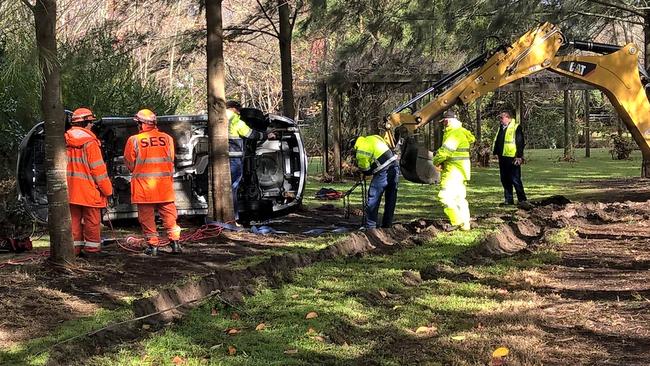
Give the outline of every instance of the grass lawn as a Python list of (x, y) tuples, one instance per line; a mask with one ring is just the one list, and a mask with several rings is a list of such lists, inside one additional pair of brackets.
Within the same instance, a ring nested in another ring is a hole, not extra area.
[[(613, 160), (606, 149), (592, 149), (590, 158), (584, 158), (584, 150), (575, 150), (576, 162), (557, 161), (563, 154), (563, 150), (527, 150), (526, 155), (527, 162), (522, 168), (522, 179), (529, 199), (533, 200), (557, 194), (576, 199), (591, 192), (576, 186), (577, 182), (609, 178), (634, 177), (640, 176), (641, 156), (639, 150), (632, 153), (632, 160), (624, 161)], [(396, 220), (406, 220), (416, 218), (443, 217), (442, 207), (436, 202), (439, 186), (429, 186), (412, 183), (402, 179), (400, 182), (396, 215)], [(472, 168), (472, 178), (468, 186), (468, 201), (473, 215), (480, 215), (492, 212), (497, 205), (503, 201), (503, 192), (499, 178), (498, 163), (493, 161), (490, 168)], [(341, 184), (320, 183), (313, 176), (307, 186), (304, 203), (309, 206), (317, 206), (324, 203), (313, 198), (316, 191), (322, 187), (330, 187), (344, 191), (352, 186), (353, 182)], [(360, 187), (353, 194), (352, 203), (360, 206)], [(313, 165), (319, 165), (318, 160)]]
[[(192, 311), (180, 322), (153, 333), (149, 337), (134, 344), (124, 344), (116, 350), (83, 362), (94, 365), (252, 365), (376, 364), (387, 365), (432, 364), (486, 364), (493, 349), (501, 345), (500, 340), (511, 339), (517, 334), (495, 335), (490, 342), (479, 342), (484, 333), (480, 329), (485, 325), (476, 319), (480, 314), (520, 311), (530, 305), (528, 299), (484, 283), (528, 271), (558, 259), (553, 251), (540, 252), (521, 258), (510, 258), (486, 265), (457, 268), (452, 262), (494, 228), (482, 227), (468, 232), (442, 234), (425, 245), (387, 255), (376, 255), (322, 262), (296, 272), (292, 282), (275, 289), (259, 283), (257, 295), (247, 298), (235, 309), (215, 299)], [(620, 177), (638, 176), (641, 155), (636, 153), (631, 161), (613, 161), (605, 150), (593, 150), (591, 159), (579, 158), (576, 163), (557, 162), (562, 150), (535, 150), (528, 152), (528, 162), (523, 169), (523, 178), (530, 200), (556, 194), (576, 198), (585, 193), (576, 186), (578, 181)], [(397, 213), (398, 219), (442, 217), (442, 211), (435, 199), (438, 187), (417, 185), (403, 181), (400, 186)], [(90, 324), (105, 323), (106, 312), (93, 318), (68, 322), (52, 336), (31, 341), (0, 353), (0, 363), (45, 365), (47, 352), (35, 358), (28, 355), (75, 329), (81, 332)], [(473, 214), (485, 214), (493, 211), (502, 198), (498, 167), (474, 170), (469, 192), (469, 201)], [(440, 278), (426, 281), (416, 287), (403, 281), (403, 271), (423, 271), (435, 264), (445, 265), (460, 274), (468, 271), (479, 280), (461, 281)], [(352, 184), (322, 184), (312, 177), (307, 188), (305, 204), (312, 207), (323, 203), (311, 197), (322, 186), (344, 190)], [(319, 315), (312, 319), (305, 319), (311, 311)], [(126, 316), (120, 309), (118, 319)]]

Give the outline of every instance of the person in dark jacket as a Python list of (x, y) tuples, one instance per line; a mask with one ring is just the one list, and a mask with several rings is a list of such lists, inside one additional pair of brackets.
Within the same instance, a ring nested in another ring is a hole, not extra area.
[(519, 122), (514, 119), (509, 111), (505, 111), (499, 114), (499, 128), (495, 136), (492, 149), (494, 154), (498, 156), (501, 183), (504, 189), (504, 201), (502, 205), (514, 205), (513, 186), (516, 193), (519, 204), (527, 203), (527, 199), (521, 177), (521, 164), (523, 163), (525, 142), (522, 128)]

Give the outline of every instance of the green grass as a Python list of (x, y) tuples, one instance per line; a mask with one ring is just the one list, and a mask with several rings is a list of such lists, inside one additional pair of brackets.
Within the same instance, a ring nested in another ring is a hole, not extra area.
[[(57, 329), (47, 336), (34, 339), (8, 349), (0, 349), (0, 365), (42, 365), (46, 364), (49, 357), (50, 347), (57, 343), (87, 332), (96, 330), (110, 324), (131, 318), (133, 315), (130, 304), (124, 304), (123, 306), (113, 310), (101, 309), (92, 316), (73, 320), (65, 322)], [(84, 342), (83, 338), (72, 342)]]
[[(592, 149), (590, 158), (585, 158), (583, 150), (575, 150), (576, 162), (557, 161), (564, 154), (560, 148), (556, 150), (530, 150), (526, 152), (527, 163), (522, 167), (522, 179), (529, 199), (534, 200), (557, 194), (561, 194), (571, 199), (579, 199), (598, 191), (597, 188), (582, 188), (580, 182), (602, 179), (630, 177), (638, 177), (640, 173), (641, 156), (639, 150), (632, 153), (632, 160), (624, 161), (612, 160), (607, 149)], [(412, 183), (402, 179), (399, 187), (396, 217), (399, 221), (415, 218), (443, 217), (442, 207), (436, 202), (439, 185), (430, 186)], [(494, 162), (490, 168), (472, 168), (472, 178), (468, 186), (468, 199), (473, 216), (490, 213), (503, 199), (503, 192), (499, 177), (498, 164)], [(316, 191), (322, 187), (332, 187), (345, 192), (354, 182), (340, 183), (320, 183), (317, 176), (311, 176), (307, 186), (304, 201), (307, 206), (318, 206), (324, 203), (313, 198)], [(351, 196), (352, 205), (361, 206), (360, 188)], [(315, 160), (312, 163), (312, 172), (321, 163)]]
[[(94, 365), (172, 365), (172, 359), (178, 355), (188, 365), (295, 365), (372, 363), (386, 365), (415, 364), (431, 360), (435, 364), (470, 363), (487, 363), (483, 354), (476, 356), (459, 349), (450, 337), (461, 335), (472, 341), (488, 336), (477, 330), (477, 314), (525, 307), (528, 302), (523, 295), (511, 295), (500, 288), (504, 278), (523, 271), (530, 271), (558, 260), (558, 255), (552, 249), (504, 259), (488, 265), (460, 267), (453, 264), (468, 249), (476, 245), (491, 228), (483, 227), (466, 233), (442, 234), (425, 245), (396, 252), (391, 255), (379, 255), (322, 262), (296, 272), (292, 282), (275, 289), (259, 284), (257, 295), (246, 298), (239, 309), (232, 309), (215, 299), (190, 312), (182, 321), (133, 344), (127, 344), (83, 362)], [(601, 179), (638, 176), (640, 157), (637, 152), (632, 161), (613, 161), (604, 149), (592, 151), (592, 159), (580, 158), (575, 163), (559, 162), (562, 150), (533, 150), (528, 152), (528, 162), (523, 168), (523, 179), (530, 199), (537, 199), (559, 193), (575, 200), (595, 192), (597, 188), (584, 189), (576, 182)], [(105, 324), (109, 313), (101, 312), (94, 317), (65, 323), (49, 336), (32, 340), (0, 354), (0, 364), (46, 364), (47, 353), (35, 358), (34, 353), (70, 335)], [(418, 185), (401, 181), (397, 211), (397, 219), (442, 217), (442, 209), (435, 200), (438, 187)], [(502, 197), (497, 166), (473, 170), (473, 179), (468, 190), (468, 199), (474, 215), (494, 212)], [(402, 280), (403, 271), (421, 271), (436, 263), (446, 265), (456, 274), (471, 273), (474, 277), (467, 279), (451, 277), (425, 281), (419, 286), (408, 286)], [(327, 236), (289, 244), (279, 251), (307, 251), (319, 249), (334, 242), (339, 237)], [(324, 203), (311, 198), (320, 187), (334, 187), (343, 191), (352, 184), (323, 184), (311, 176), (306, 191), (305, 205), (316, 206)], [(435, 337), (423, 338), (412, 333), (420, 326), (436, 327)], [(234, 263), (238, 267), (249, 266), (267, 258), (266, 254)], [(126, 309), (108, 317), (117, 320), (129, 315)], [(558, 232), (558, 243), (568, 240), (569, 232)], [(231, 326), (242, 332), (233, 336), (224, 333)], [(315, 310), (320, 316), (307, 320), (304, 315)], [(255, 327), (263, 321), (268, 328), (255, 332)], [(486, 338), (482, 341), (491, 347), (497, 338)], [(228, 355), (228, 346), (236, 347), (236, 355)], [(360, 205), (358, 194), (353, 197), (353, 204)], [(241, 317), (236, 321), (230, 317), (236, 311)], [(213, 307), (219, 309), (217, 316), (210, 315)]]
[(299, 254), (319, 250), (335, 243), (346, 236), (342, 234), (324, 234), (324, 235), (308, 238), (304, 240), (289, 242), (282, 246), (271, 246), (267, 249), (261, 250), (254, 256), (246, 256), (229, 263), (228, 266), (234, 269), (241, 269), (261, 263), (273, 256), (291, 253), (295, 253)]
[[(465, 268), (478, 276), (476, 280), (458, 281), (441, 278), (425, 281), (420, 286), (408, 286), (402, 280), (403, 271), (420, 271), (436, 263), (451, 264), (450, 260), (459, 256), (485, 235), (486, 230), (476, 230), (466, 233), (442, 234), (426, 245), (397, 252), (391, 255), (375, 255), (359, 259), (351, 258), (319, 263), (297, 272), (293, 282), (278, 288), (260, 287), (257, 295), (245, 299), (240, 308), (234, 310), (216, 299), (193, 311), (178, 324), (156, 334), (134, 346), (124, 346), (117, 353), (95, 357), (90, 362), (95, 365), (168, 365), (178, 355), (190, 365), (297, 365), (365, 363), (389, 365), (413, 364), (424, 358), (450, 364), (456, 356), (441, 351), (436, 345), (449, 341), (454, 336), (477, 337), (473, 330), (477, 325), (474, 314), (518, 305), (524, 300), (504, 295), (500, 289), (481, 283), (486, 279), (519, 269), (535, 268), (547, 260), (547, 254), (525, 258), (522, 264), (510, 259), (486, 266)], [(421, 326), (435, 326), (436, 336), (431, 339), (421, 339), (413, 333)], [(242, 330), (238, 335), (227, 335), (225, 330), (231, 328)], [(313, 311), (318, 313), (318, 318), (307, 320), (304, 316)], [(266, 330), (256, 331), (255, 326), (265, 322)], [(230, 345), (238, 350), (235, 355), (228, 355)], [(232, 320), (233, 311), (241, 315), (240, 319)], [(217, 316), (211, 316), (211, 308), (219, 309)], [(298, 353), (287, 354), (288, 349)], [(386, 348), (385, 343), (394, 345)]]

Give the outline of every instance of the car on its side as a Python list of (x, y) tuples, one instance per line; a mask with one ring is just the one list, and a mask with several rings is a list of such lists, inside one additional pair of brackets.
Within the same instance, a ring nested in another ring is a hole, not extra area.
[[(238, 192), (238, 209), (242, 220), (262, 220), (287, 214), (301, 203), (306, 182), (307, 168), (307, 158), (298, 124), (293, 120), (282, 116), (267, 114), (255, 109), (245, 108), (241, 110), (241, 118), (252, 128), (259, 131), (273, 131), (277, 139), (262, 141), (246, 141), (245, 148), (243, 180)], [(174, 185), (179, 215), (191, 216), (206, 215), (208, 204), (209, 156), (207, 129), (207, 115), (173, 115), (158, 117), (158, 128), (174, 137), (176, 151)], [(130, 173), (124, 164), (123, 149), (129, 136), (137, 133), (137, 126), (132, 117), (105, 117), (93, 125), (93, 130), (101, 142), (103, 155), (115, 191), (104, 214), (105, 219), (121, 219), (137, 217), (137, 208), (130, 200)], [(47, 200), (44, 139), (44, 126), (42, 122), (32, 128), (21, 143), (17, 165), (17, 178), (19, 194), (30, 214), (40, 222), (47, 222)]]

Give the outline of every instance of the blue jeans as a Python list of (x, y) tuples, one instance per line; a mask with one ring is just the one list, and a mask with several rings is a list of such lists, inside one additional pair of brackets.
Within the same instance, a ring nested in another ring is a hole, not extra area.
[(366, 210), (366, 220), (365, 227), (369, 229), (377, 227), (379, 206), (381, 202), (382, 195), (385, 195), (385, 204), (381, 227), (387, 228), (392, 226), (397, 197), (397, 193), (399, 178), (399, 164), (396, 162), (374, 175), (370, 183), (368, 191), (368, 200)]
[(232, 187), (232, 191), (233, 207), (236, 221), (238, 218), (239, 220), (238, 209), (237, 194), (239, 186), (241, 182), (243, 174), (243, 158), (230, 158), (230, 166)]

